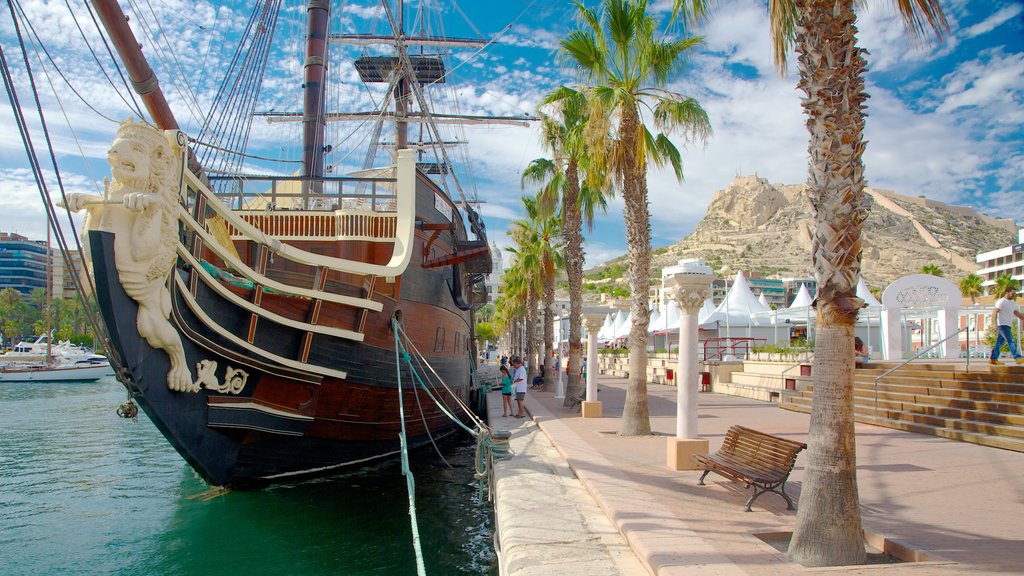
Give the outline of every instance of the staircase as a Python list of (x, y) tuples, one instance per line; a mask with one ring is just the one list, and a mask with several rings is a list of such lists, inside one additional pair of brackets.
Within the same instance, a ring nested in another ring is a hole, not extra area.
[[(978, 363), (967, 371), (963, 365), (939, 364), (910, 364), (879, 380), (876, 397), (874, 379), (896, 364), (871, 363), (870, 367), (856, 370), (854, 376), (854, 416), (858, 422), (942, 437), (1020, 452), (1024, 452), (1024, 366), (991, 366)], [(808, 384), (795, 391), (784, 391), (779, 403), (781, 408), (810, 413), (813, 384)]]

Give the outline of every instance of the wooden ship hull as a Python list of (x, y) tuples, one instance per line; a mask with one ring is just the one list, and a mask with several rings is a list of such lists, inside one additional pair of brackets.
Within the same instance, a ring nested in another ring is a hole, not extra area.
[[(380, 277), (299, 264), (287, 259), (268, 257), (269, 247), (234, 234), (230, 247), (207, 245), (209, 224), (191, 230), (183, 224), (178, 258), (167, 284), (171, 298), (169, 321), (180, 338), (196, 392), (169, 388), (170, 355), (149, 345), (139, 330), (139, 305), (124, 289), (118, 273), (115, 233), (90, 231), (92, 264), (101, 312), (124, 371), (120, 376), (142, 408), (181, 455), (211, 484), (238, 486), (324, 472), (396, 454), (400, 448), (399, 392), (405, 407), (405, 428), (409, 447), (420, 446), (456, 430), (459, 420), (468, 420), (472, 396), (471, 305), (484, 298), (474, 281), (483, 277), (464, 270), (491, 266), (487, 247), (468, 242), (455, 206), (429, 179), (417, 172), (415, 191), (416, 212), (410, 261), (400, 276)], [(395, 254), (388, 240), (342, 239), (316, 240), (307, 232), (313, 212), (235, 211), (243, 220), (265, 228), (291, 219), (292, 236), (307, 236), (288, 245), (341, 261), (380, 266)], [(416, 375), (396, 351), (396, 325), (414, 359)], [(357, 212), (337, 210), (326, 215), (336, 221)], [(310, 287), (310, 292), (287, 294), (287, 287)], [(209, 212), (199, 200), (192, 207), (194, 213)], [(327, 236), (343, 236), (335, 229), (318, 232)], [(342, 302), (329, 300), (339, 294)]]

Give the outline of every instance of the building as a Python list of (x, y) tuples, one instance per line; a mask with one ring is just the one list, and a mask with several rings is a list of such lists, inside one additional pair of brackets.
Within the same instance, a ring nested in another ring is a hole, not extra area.
[(45, 242), (32, 241), (25, 237), (15, 233), (8, 233), (0, 232), (0, 290), (10, 288), (17, 290), (24, 295), (28, 295), (36, 288), (45, 289), (47, 280), (48, 250)]
[(497, 244), (492, 241), (490, 250), (492, 261), (492, 270), (485, 280), (485, 285), (488, 298), (488, 302), (493, 303), (499, 294), (501, 281), (504, 271), (501, 251)]
[(1002, 248), (976, 255), (976, 261), (980, 268), (976, 273), (984, 279), (983, 285), (987, 290), (994, 285), (998, 276), (1009, 273), (1019, 284), (1024, 278), (1024, 229), (1018, 229), (1018, 243)]

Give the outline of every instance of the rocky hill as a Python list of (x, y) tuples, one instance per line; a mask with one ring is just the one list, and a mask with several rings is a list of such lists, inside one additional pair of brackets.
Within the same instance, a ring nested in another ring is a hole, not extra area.
[[(773, 184), (755, 175), (735, 178), (726, 189), (715, 192), (706, 215), (689, 236), (670, 246), (656, 249), (652, 264), (652, 276), (656, 276), (661, 267), (675, 264), (681, 258), (695, 257), (705, 259), (719, 274), (740, 270), (758, 272), (765, 276), (811, 276), (810, 255), (813, 218), (805, 185)], [(977, 269), (975, 254), (1016, 243), (1018, 226), (1010, 220), (992, 218), (969, 209), (925, 199), (899, 195), (891, 191), (868, 188), (867, 192), (874, 204), (864, 226), (862, 272), (869, 286), (882, 287), (901, 276), (919, 272), (924, 264), (936, 264), (954, 281)]]

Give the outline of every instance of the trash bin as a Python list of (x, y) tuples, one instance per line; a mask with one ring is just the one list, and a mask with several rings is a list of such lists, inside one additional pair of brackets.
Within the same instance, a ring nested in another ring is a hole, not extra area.
[(673, 381), (674, 379), (674, 370), (670, 368), (666, 369), (666, 380), (669, 381)]
[(710, 372), (699, 372), (699, 388), (701, 392), (706, 392), (710, 391), (711, 381)]

